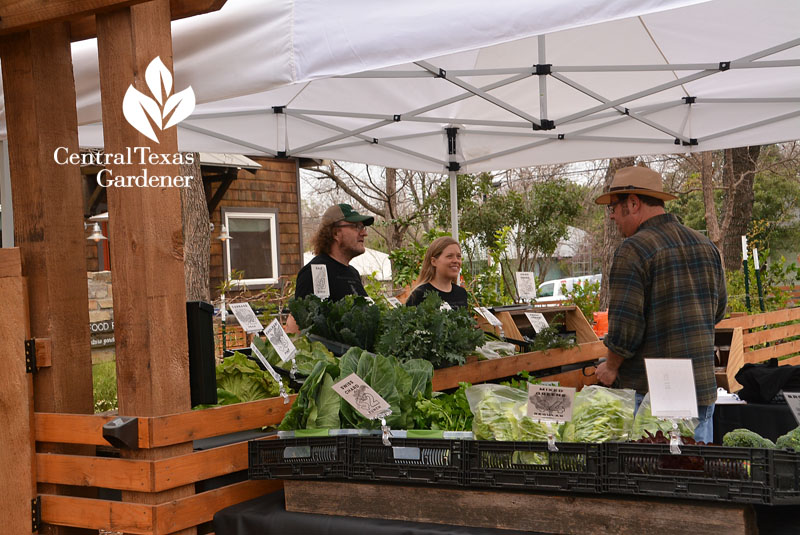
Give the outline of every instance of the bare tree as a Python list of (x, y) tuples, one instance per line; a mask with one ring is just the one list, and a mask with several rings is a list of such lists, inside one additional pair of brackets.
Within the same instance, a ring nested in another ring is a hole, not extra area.
[(210, 301), (209, 279), (210, 235), (211, 231), (209, 214), (204, 189), (198, 153), (194, 153), (194, 164), (183, 163), (180, 168), (182, 176), (188, 176), (193, 177), (188, 188), (180, 188), (183, 231), (186, 301)]
[[(602, 260), (602, 269), (601, 271), (603, 275), (599, 300), (600, 302), (599, 308), (603, 310), (607, 309), (609, 304), (609, 298), (608, 291), (609, 281), (608, 277), (613, 259), (614, 253), (622, 241), (623, 237), (616, 228), (616, 224), (607, 217), (605, 217), (604, 222), (603, 243), (601, 256)], [(608, 192), (614, 176), (617, 170), (634, 165), (635, 161), (635, 157), (627, 157), (623, 158), (614, 158), (609, 161), (608, 168), (605, 174), (603, 192)]]

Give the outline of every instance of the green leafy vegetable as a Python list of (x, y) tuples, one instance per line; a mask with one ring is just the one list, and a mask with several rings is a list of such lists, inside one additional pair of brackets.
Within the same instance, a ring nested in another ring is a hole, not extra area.
[(776, 444), (771, 441), (748, 429), (740, 428), (726, 433), (723, 437), (723, 446), (734, 447), (759, 448), (772, 449), (776, 449)]
[(483, 344), (483, 331), (479, 330), (473, 317), (467, 309), (440, 310), (441, 298), (436, 293), (429, 293), (418, 307), (400, 307), (388, 311), (383, 321), (385, 328), (376, 345), (377, 351), (382, 354), (395, 356), (398, 360), (403, 361), (419, 358), (430, 361), (435, 368), (463, 364), (466, 356), (474, 351), (476, 347)]
[(597, 443), (611, 441), (625, 441), (629, 440), (634, 418), (635, 394), (634, 390), (617, 390), (591, 384), (576, 394), (573, 410), (572, 420), (562, 425), (560, 440), (566, 442)]
[(372, 351), (375, 347), (376, 338), (381, 331), (381, 306), (372, 304), (362, 296), (349, 295), (339, 301), (321, 300), (316, 296), (312, 294), (300, 299), (295, 299), (289, 302), (290, 311), (301, 329), (330, 340), (337, 341), (347, 345), (360, 347)]
[[(665, 420), (652, 416), (649, 393), (645, 396), (636, 413), (631, 434), (631, 439), (635, 440), (646, 437), (649, 435), (656, 435), (659, 430), (663, 432), (664, 435), (668, 435), (672, 429), (672, 424), (669, 420)], [(694, 431), (699, 419), (693, 418), (689, 420), (678, 420), (678, 433), (683, 437), (694, 437)]]
[[(327, 350), (323, 344), (319, 342), (310, 342), (306, 336), (294, 336), (290, 335), (293, 343), (297, 349), (294, 359), (295, 358), (298, 373), (304, 376), (310, 375), (314, 367), (318, 361), (324, 361), (329, 364), (336, 364), (336, 359), (331, 352)], [(265, 341), (259, 337), (254, 337), (253, 342), (259, 350), (273, 367), (282, 369), (288, 371), (291, 369), (291, 360), (286, 362), (282, 361), (277, 353), (270, 343)]]
[(509, 386), (490, 384), (481, 384), (468, 387), (465, 392), (471, 410), (474, 416), (473, 425), (473, 432), (476, 440), (523, 441), (547, 441), (548, 434), (557, 432), (556, 426), (535, 421), (527, 416), (527, 404), (528, 396), (527, 391)]
[(800, 426), (793, 430), (779, 437), (776, 442), (776, 446), (780, 449), (792, 449), (795, 451), (800, 452)]
[(216, 379), (218, 390), (218, 400), (221, 405), (225, 402), (245, 402), (279, 396), (280, 386), (267, 372), (260, 369), (258, 365), (239, 352), (235, 352), (233, 356), (226, 358), (216, 368)]
[(470, 384), (462, 382), (457, 390), (450, 394), (435, 392), (427, 397), (419, 393), (417, 397), (416, 406), (417, 410), (414, 419), (414, 429), (421, 429), (439, 430), (448, 431), (471, 431), (473, 424), (473, 416), (465, 393)]
[[(280, 430), (293, 430), (311, 428), (320, 428), (324, 424), (331, 424), (333, 429), (337, 427), (332, 414), (334, 402), (327, 398), (328, 393), (322, 393), (326, 375), (330, 377), (338, 373), (338, 367), (334, 364), (328, 364), (324, 361), (318, 361), (311, 373), (303, 384), (291, 408), (284, 417), (279, 427)], [(336, 414), (338, 419), (338, 408)]]

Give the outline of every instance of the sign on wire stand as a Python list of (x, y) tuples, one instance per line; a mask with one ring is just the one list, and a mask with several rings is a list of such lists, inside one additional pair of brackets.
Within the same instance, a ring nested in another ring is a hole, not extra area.
[(480, 307), (474, 307), (474, 310), (485, 319), (489, 322), (490, 325), (498, 327), (502, 327), (502, 323), (500, 321), (488, 308), (482, 306)]
[(249, 303), (231, 303), (230, 306), (231, 310), (241, 326), (248, 334), (262, 331), (264, 328)]
[(396, 308), (402, 305), (402, 303), (396, 297), (392, 296), (388, 297), (387, 296), (387, 301), (391, 308)]
[(312, 264), (311, 267), (312, 271), (313, 291), (315, 295), (321, 299), (325, 299), (330, 297), (330, 292), (327, 268), (324, 264)]
[(296, 348), (276, 318), (263, 330), (265, 335), (276, 351), (283, 362), (287, 362), (293, 358), (297, 352)]
[(698, 417), (697, 401), (692, 363), (691, 359), (657, 359), (645, 359), (645, 363), (649, 389), (652, 415), (659, 418), (671, 419), (694, 418)]
[(575, 388), (543, 385), (528, 384), (528, 393), (527, 416), (534, 420), (559, 423), (571, 420), (572, 416), (575, 393)]
[(375, 419), (386, 413), (391, 406), (361, 378), (356, 373), (352, 373), (332, 386), (335, 391), (340, 396), (362, 415), (368, 419)]
[(547, 321), (542, 313), (532, 312), (525, 312), (525, 315), (537, 334), (549, 326)]

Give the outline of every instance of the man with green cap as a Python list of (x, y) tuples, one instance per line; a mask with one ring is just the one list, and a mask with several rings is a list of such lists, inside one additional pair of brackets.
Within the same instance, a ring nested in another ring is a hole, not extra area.
[(327, 209), (322, 218), (320, 226), (312, 239), (313, 251), (316, 256), (298, 272), (295, 298), (302, 298), (314, 292), (314, 281), (317, 276), (318, 289), (321, 285), (321, 269), (313, 266), (324, 266), (330, 300), (338, 301), (347, 295), (355, 294), (367, 296), (358, 271), (349, 264), (351, 260), (365, 252), (364, 240), (367, 234), (367, 227), (373, 224), (374, 217), (359, 214), (348, 204), (336, 204)]

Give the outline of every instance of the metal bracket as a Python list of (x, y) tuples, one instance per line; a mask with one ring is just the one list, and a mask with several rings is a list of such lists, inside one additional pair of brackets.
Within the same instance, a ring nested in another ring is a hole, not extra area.
[(38, 532), (41, 522), (41, 500), (39, 496), (31, 500), (31, 528), (32, 532)]
[(26, 339), (25, 342), (25, 357), (26, 373), (37, 373), (36, 356), (35, 339)]

